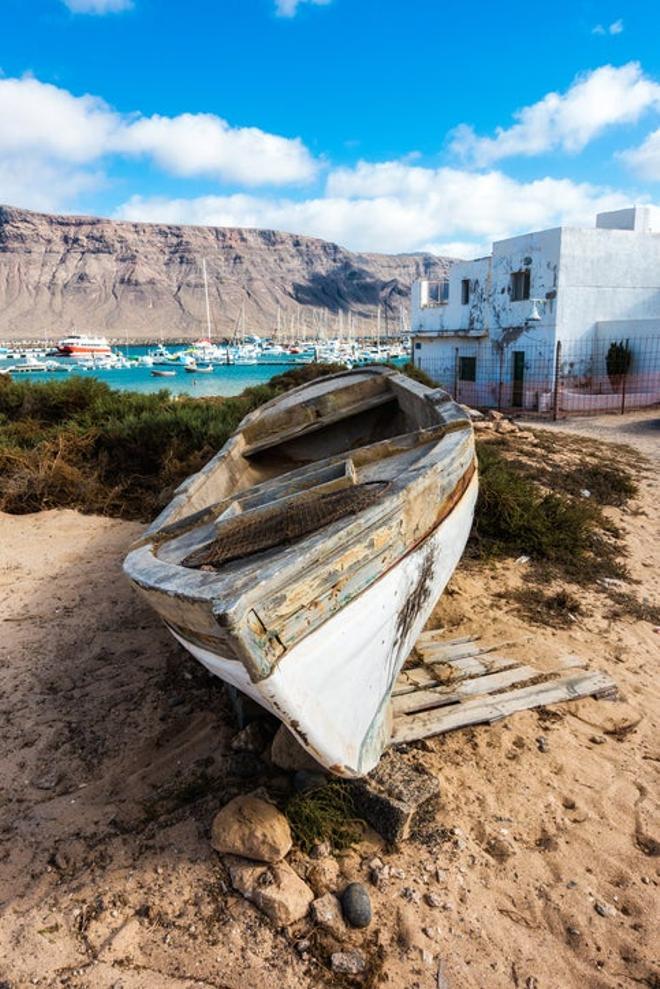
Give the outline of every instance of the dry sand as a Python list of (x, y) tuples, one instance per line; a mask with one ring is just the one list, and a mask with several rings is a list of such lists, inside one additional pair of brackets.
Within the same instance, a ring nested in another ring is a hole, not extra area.
[[(309, 921), (283, 933), (227, 887), (223, 865), (208, 841), (212, 815), (230, 796), (256, 786), (263, 771), (257, 758), (230, 752), (234, 729), (222, 687), (173, 642), (121, 579), (120, 561), (138, 526), (63, 510), (22, 517), (0, 516), (0, 647), (1, 705), (0, 984), (17, 989), (32, 986), (114, 989), (262, 989), (346, 985), (322, 964), (326, 945), (312, 932), (312, 951), (302, 959), (294, 943), (311, 932)], [(577, 654), (613, 676), (621, 689), (619, 701), (583, 701), (518, 715), (500, 724), (450, 734), (395, 757), (420, 762), (442, 779), (443, 807), (421, 838), (396, 850), (384, 849), (374, 835), (342, 860), (345, 876), (366, 880), (366, 860), (377, 852), (396, 872), (381, 889), (372, 888), (376, 920), (367, 931), (348, 936), (371, 959), (373, 985), (412, 989), (571, 989), (658, 986), (658, 792), (660, 692), (657, 675), (660, 635), (646, 622), (607, 618), (608, 598), (591, 592), (583, 595), (586, 615), (565, 631), (530, 625), (496, 594), (525, 583), (525, 564), (490, 567), (463, 566), (433, 619), (453, 636), (479, 632), (488, 642), (517, 640), (508, 652), (546, 669), (565, 654)], [(646, 474), (638, 502), (619, 516), (626, 532), (632, 575), (652, 599), (660, 577), (660, 493), (657, 475)], [(424, 898), (431, 891), (442, 905), (431, 908)]]

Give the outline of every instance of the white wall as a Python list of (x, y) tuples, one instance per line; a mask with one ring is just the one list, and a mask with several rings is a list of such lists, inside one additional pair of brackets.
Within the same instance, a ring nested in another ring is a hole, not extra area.
[(626, 320), (637, 321), (660, 318), (660, 235), (639, 233), (631, 230), (563, 228), (561, 234), (561, 263), (557, 303), (557, 337), (567, 342), (593, 340), (598, 322)]

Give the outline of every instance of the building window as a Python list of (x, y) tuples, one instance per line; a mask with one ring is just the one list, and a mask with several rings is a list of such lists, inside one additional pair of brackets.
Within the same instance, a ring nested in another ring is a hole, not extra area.
[(415, 341), (415, 349), (417, 350), (421, 350), (421, 342), (417, 341), (416, 343)]
[(522, 301), (530, 299), (530, 269), (524, 269), (524, 270), (512, 273), (511, 276), (511, 301)]
[(442, 281), (432, 281), (428, 282), (428, 304), (433, 305), (447, 304), (449, 297), (449, 283), (446, 279)]
[(476, 382), (476, 357), (460, 356), (459, 359), (459, 381)]
[(461, 283), (461, 299), (462, 305), (468, 305), (470, 300), (470, 279), (463, 279)]

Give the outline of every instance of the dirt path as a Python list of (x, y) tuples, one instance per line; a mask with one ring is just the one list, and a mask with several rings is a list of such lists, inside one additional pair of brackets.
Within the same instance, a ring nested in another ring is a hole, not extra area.
[[(119, 563), (138, 526), (59, 510), (23, 517), (0, 516), (0, 785), (0, 981), (4, 986), (82, 989), (311, 989), (348, 985), (326, 969), (328, 943), (307, 919), (288, 931), (275, 931), (265, 917), (228, 888), (226, 873), (208, 841), (211, 818), (230, 796), (264, 785), (282, 795), (291, 783), (252, 754), (232, 752), (233, 727), (221, 686), (177, 646), (122, 580)], [(601, 594), (583, 593), (583, 616), (566, 630), (529, 625), (501, 594), (526, 582), (524, 563), (495, 567), (463, 566), (433, 618), (453, 636), (478, 633), (492, 643), (515, 640), (508, 653), (545, 669), (563, 655), (576, 654), (612, 675), (620, 686), (619, 702), (584, 701), (519, 715), (499, 724), (455, 733), (397, 754), (438, 774), (442, 784), (442, 809), (417, 840), (397, 849), (384, 848), (375, 835), (341, 861), (344, 878), (368, 881), (367, 861), (377, 852), (393, 871), (382, 886), (372, 889), (376, 922), (366, 931), (345, 936), (369, 957), (373, 986), (424, 989), (616, 989), (656, 985), (659, 824), (657, 814), (660, 696), (657, 674), (660, 640), (650, 623), (610, 617), (611, 602)], [(629, 543), (631, 573), (650, 597), (660, 583), (660, 494), (657, 477), (646, 476), (638, 502), (618, 517)], [(312, 946), (300, 953), (301, 938)]]
[(534, 428), (551, 429), (588, 437), (610, 443), (619, 443), (629, 445), (650, 459), (660, 460), (660, 409), (656, 409), (627, 413), (621, 416), (607, 415), (569, 418), (556, 421), (537, 421), (533, 423)]

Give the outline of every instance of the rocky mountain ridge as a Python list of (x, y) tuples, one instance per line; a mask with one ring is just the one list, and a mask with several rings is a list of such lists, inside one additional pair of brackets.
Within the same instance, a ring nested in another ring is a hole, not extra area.
[(54, 338), (70, 332), (105, 334), (117, 339), (181, 339), (206, 335), (206, 313), (202, 261), (206, 263), (213, 336), (230, 336), (238, 329), (271, 336), (279, 322), (281, 335), (316, 335), (320, 331), (332, 336), (350, 320), (354, 334), (375, 333), (378, 305), (382, 311), (381, 332), (399, 329), (401, 313), (407, 314), (411, 283), (420, 276), (442, 277), (452, 260), (427, 254), (385, 255), (353, 252), (321, 239), (268, 230), (125, 222), (87, 216), (48, 215), (0, 205), (0, 340)]

